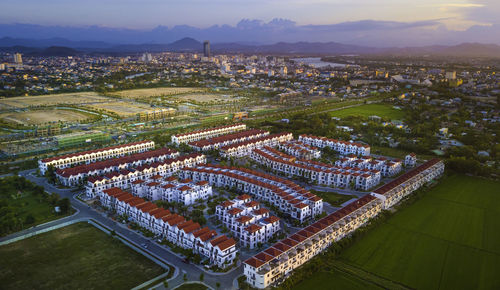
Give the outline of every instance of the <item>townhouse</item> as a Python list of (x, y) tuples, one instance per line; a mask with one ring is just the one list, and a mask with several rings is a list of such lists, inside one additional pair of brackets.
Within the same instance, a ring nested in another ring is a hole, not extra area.
[(246, 130), (246, 124), (234, 124), (230, 125), (201, 130), (194, 131), (182, 134), (173, 135), (171, 138), (171, 143), (178, 145), (200, 140), (214, 137), (239, 131)]
[(394, 159), (390, 160), (384, 157), (373, 158), (369, 156), (363, 156), (359, 158), (352, 154), (340, 159), (335, 161), (335, 166), (346, 167), (354, 167), (364, 169), (372, 170), (376, 170), (380, 171), (383, 177), (388, 177), (396, 175), (400, 173), (403, 168), (402, 161), (398, 159)]
[(155, 145), (154, 141), (145, 140), (139, 142), (131, 143), (109, 147), (94, 150), (78, 152), (70, 154), (43, 159), (38, 161), (40, 173), (43, 175), (51, 165), (58, 169), (67, 168), (79, 164), (88, 164), (112, 158), (119, 157), (131, 154), (140, 153), (154, 149)]
[(265, 146), (277, 146), (281, 142), (285, 142), (293, 139), (292, 133), (279, 133), (277, 134), (273, 134), (263, 137), (250, 140), (243, 142), (230, 145), (222, 147), (219, 152), (221, 156), (226, 158), (233, 157), (242, 157), (250, 155), (253, 149), (258, 148)]
[(278, 146), (278, 149), (283, 151), (288, 154), (298, 158), (308, 160), (313, 159), (317, 159), (321, 157), (321, 151), (316, 147), (309, 145), (297, 140), (291, 140), (289, 141), (280, 143)]
[(251, 195), (256, 199), (268, 202), (274, 205), (282, 212), (297, 220), (301, 223), (322, 213), (323, 209), (323, 200), (319, 197), (313, 194), (291, 181), (267, 174), (244, 168), (228, 167), (210, 164), (206, 164), (195, 168), (183, 168), (179, 173), (180, 178), (188, 178), (196, 182), (203, 180), (214, 186), (219, 187), (231, 188)]
[(216, 206), (216, 216), (239, 242), (240, 246), (247, 247), (251, 250), (261, 244), (265, 243), (280, 231), (280, 218), (270, 215), (270, 211), (260, 206), (258, 202), (251, 200), (250, 195), (244, 194), (232, 200), (224, 202)]
[(99, 192), (112, 187), (118, 187), (124, 189), (129, 189), (132, 183), (138, 180), (145, 180), (158, 176), (166, 177), (171, 176), (176, 173), (182, 168), (187, 167), (192, 167), (201, 164), (206, 163), (206, 156), (202, 154), (195, 153), (185, 155), (175, 158), (166, 160), (162, 162), (155, 162), (142, 165), (135, 167), (119, 170), (99, 175), (88, 176), (85, 187), (87, 197), (94, 198)]
[(390, 182), (378, 188), (371, 193), (374, 196), (384, 201), (384, 208), (389, 208), (396, 204), (406, 196), (443, 174), (445, 166), (442, 160), (436, 159), (432, 159), (409, 171)]
[(360, 190), (368, 190), (374, 187), (380, 182), (381, 174), (379, 170), (356, 167), (341, 166), (335, 166), (310, 160), (298, 159), (294, 156), (288, 155), (270, 147), (265, 146), (262, 148), (253, 150), (250, 156), (251, 159), (275, 171), (286, 175), (290, 177), (297, 176), (305, 178), (317, 184), (342, 188), (346, 188), (351, 187)]
[(412, 167), (416, 166), (417, 161), (417, 157), (415, 153), (411, 153), (405, 156), (405, 167)]
[(185, 205), (190, 205), (200, 200), (206, 200), (213, 195), (212, 188), (207, 181), (192, 182), (192, 180), (178, 180), (176, 177), (172, 176), (164, 178), (160, 175), (156, 175), (151, 178), (146, 180), (141, 180), (141, 179), (131, 182), (131, 191), (133, 195), (145, 198), (149, 200), (161, 200), (171, 202), (176, 202)]
[(350, 141), (348, 142), (334, 139), (330, 139), (325, 137), (320, 137), (309, 135), (300, 135), (299, 140), (306, 144), (320, 148), (328, 147), (342, 155), (354, 154), (358, 156), (366, 156), (370, 155), (370, 146), (365, 144)]
[(181, 247), (187, 249), (191, 249), (194, 253), (199, 254), (209, 260), (212, 265), (216, 265), (222, 269), (233, 263), (236, 258), (237, 252), (235, 240), (224, 235), (219, 235), (213, 230), (206, 227), (202, 228), (199, 224), (191, 220), (187, 220), (181, 216), (162, 208), (158, 208), (155, 204), (126, 192), (119, 188), (110, 188), (100, 192), (99, 197), (102, 205), (110, 210), (116, 211), (117, 214), (125, 216), (128, 220)]
[(61, 169), (56, 169), (56, 176), (63, 185), (68, 186), (75, 186), (81, 184), (87, 176), (101, 175), (112, 172), (139, 166), (156, 162), (162, 162), (167, 159), (180, 156), (178, 151), (167, 148), (162, 148), (157, 150), (147, 151), (142, 153), (138, 153), (121, 157), (88, 164), (79, 165), (74, 167)]
[(235, 133), (202, 140), (189, 142), (188, 145), (193, 149), (197, 151), (204, 151), (217, 150), (222, 147), (227, 146), (231, 144), (238, 143), (262, 137), (269, 135), (269, 132), (267, 131), (255, 129), (251, 129)]
[(362, 226), (381, 211), (393, 205), (412, 192), (441, 175), (444, 169), (444, 163), (437, 159), (433, 159), (403, 175), (391, 182), (364, 196), (292, 235), (254, 256), (244, 262), (244, 272), (247, 282), (253, 287), (261, 289), (276, 285), (284, 281), (291, 273), (295, 269), (299, 267), (331, 245)]

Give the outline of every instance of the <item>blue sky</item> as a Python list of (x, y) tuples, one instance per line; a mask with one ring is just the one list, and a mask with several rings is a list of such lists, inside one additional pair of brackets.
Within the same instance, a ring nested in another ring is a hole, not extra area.
[(264, 43), (306, 41), (335, 41), (350, 44), (381, 46), (412, 46), (438, 44), (457, 44), (465, 42), (500, 43), (500, 0), (176, 0), (0, 0), (0, 37), (33, 38), (62, 37), (73, 40), (97, 40), (121, 43), (165, 43), (185, 37), (200, 39), (210, 39), (216, 42), (249, 42)]
[(330, 0), (154, 0), (4, 0), (0, 0), (0, 23), (25, 23), (47, 25), (82, 26), (94, 25), (110, 27), (123, 27), (139, 29), (146, 29), (159, 26), (189, 25), (202, 28), (217, 24), (235, 25), (242, 19), (259, 19), (267, 22), (275, 18), (284, 18), (294, 20), (298, 25), (317, 24), (328, 24), (369, 19), (374, 20), (409, 22), (438, 19), (451, 30), (463, 30), (478, 24), (491, 24), (497, 22), (500, 14), (500, 0)]

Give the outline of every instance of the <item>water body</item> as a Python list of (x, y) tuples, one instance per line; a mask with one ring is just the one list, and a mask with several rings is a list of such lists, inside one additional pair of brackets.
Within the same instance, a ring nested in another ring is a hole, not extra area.
[(334, 67), (340, 67), (342, 68), (347, 66), (346, 64), (342, 64), (329, 62), (322, 61), (320, 57), (308, 57), (306, 58), (297, 58), (291, 59), (294, 61), (299, 63), (303, 63), (314, 67), (317, 68), (321, 68), (329, 66)]

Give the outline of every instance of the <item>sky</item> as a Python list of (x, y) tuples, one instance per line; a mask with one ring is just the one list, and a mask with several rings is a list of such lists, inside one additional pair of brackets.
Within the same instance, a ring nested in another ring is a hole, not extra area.
[(138, 29), (148, 29), (160, 25), (164, 26), (187, 25), (203, 28), (218, 24), (236, 25), (241, 19), (256, 19), (267, 21), (276, 18), (291, 19), (299, 25), (318, 24), (333, 24), (347, 21), (374, 20), (409, 22), (438, 19), (451, 30), (463, 30), (475, 24), (490, 24), (499, 20), (494, 14), (500, 13), (500, 1), (496, 0), (336, 0), (174, 0), (17, 0), (1, 0), (0, 23), (26, 23), (33, 24), (75, 26), (96, 25), (110, 27), (122, 27)]
[[(136, 41), (162, 41), (181, 36), (186, 31), (186, 36), (212, 37), (220, 41), (232, 41), (223, 37), (229, 27), (236, 37), (241, 29), (246, 31), (237, 41), (246, 40), (258, 42), (283, 41), (343, 41), (349, 43), (383, 45), (387, 42), (393, 45), (437, 44), (446, 43), (473, 42), (500, 43), (500, 0), (174, 0), (0, 0), (0, 36), (15, 36), (16, 29), (4, 25), (23, 24), (33, 24), (53, 27), (92, 28), (124, 28), (148, 32), (159, 28), (169, 30), (163, 33), (168, 36), (150, 36)], [(183, 26), (190, 26), (190, 31), (183, 30)], [(47, 37), (59, 36), (47, 32)], [(259, 36), (264, 31), (266, 36)], [(42, 28), (35, 33), (43, 32)]]

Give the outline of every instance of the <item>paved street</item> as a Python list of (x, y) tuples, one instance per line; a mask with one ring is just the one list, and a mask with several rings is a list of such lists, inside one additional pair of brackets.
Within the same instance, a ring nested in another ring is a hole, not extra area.
[(188, 280), (198, 281), (201, 273), (204, 273), (204, 282), (215, 289), (218, 281), (221, 285), (221, 289), (234, 289), (232, 281), (242, 274), (242, 266), (227, 273), (211, 273), (205, 271), (200, 267), (182, 262), (182, 258), (171, 252), (166, 247), (157, 244), (154, 240), (146, 238), (141, 234), (127, 228), (127, 227), (108, 218), (102, 213), (97, 212), (84, 203), (73, 197), (76, 193), (68, 189), (59, 189), (47, 183), (45, 178), (37, 177), (32, 174), (36, 171), (33, 169), (18, 173), (35, 183), (44, 187), (47, 192), (59, 194), (62, 198), (66, 197), (70, 199), (72, 205), (78, 212), (72, 216), (68, 217), (35, 227), (1, 238), (0, 242), (25, 235), (34, 233), (41, 230), (56, 226), (63, 223), (73, 220), (81, 220), (83, 221), (92, 219), (114, 231), (127, 239), (138, 247), (145, 242), (149, 247), (146, 249), (141, 249), (158, 258), (163, 262), (171, 265), (177, 268), (178, 274), (169, 281), (169, 289), (183, 283), (183, 273), (187, 273)]

